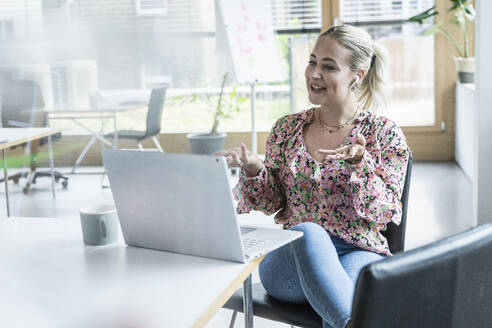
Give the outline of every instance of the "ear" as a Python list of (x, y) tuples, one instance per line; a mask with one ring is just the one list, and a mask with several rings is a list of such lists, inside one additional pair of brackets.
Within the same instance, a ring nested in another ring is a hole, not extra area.
[(365, 75), (365, 70), (362, 69), (357, 72), (354, 80), (351, 84), (350, 86), (351, 88), (357, 85), (358, 85)]
[(358, 73), (358, 75), (361, 81), (363, 79), (365, 75), (365, 71), (364, 69), (360, 69)]

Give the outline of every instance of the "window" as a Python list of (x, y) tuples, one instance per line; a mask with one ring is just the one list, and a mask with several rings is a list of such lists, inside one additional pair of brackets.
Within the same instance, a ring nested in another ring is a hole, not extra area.
[[(340, 18), (342, 22), (356, 25), (365, 29), (378, 41), (384, 45), (389, 50), (392, 85), (393, 89), (391, 103), (384, 114), (405, 126), (430, 126), (435, 124), (434, 87), (434, 42), (433, 37), (423, 37), (419, 35), (423, 27), (410, 23), (405, 23), (406, 19), (433, 6), (434, 1), (428, 0), (393, 1), (355, 0), (340, 0)], [(422, 63), (426, 63), (425, 67)]]
[[(117, 102), (118, 94), (127, 102), (129, 95), (142, 96), (144, 89), (164, 83), (170, 84), (168, 95), (186, 92), (211, 92), (211, 98), (215, 97), (212, 91), (219, 87), (223, 72), (231, 69), (230, 60), (218, 54), (223, 46), (216, 27), (216, 15), (215, 0), (28, 0), (28, 6), (21, 5), (15, 0), (10, 0), (1, 6), (3, 16), (7, 15), (15, 22), (23, 22), (22, 31), (27, 37), (12, 40), (23, 47), (1, 45), (4, 50), (0, 54), (0, 60), (7, 66), (15, 68), (42, 63), (52, 68), (37, 76), (44, 92), (45, 101), (58, 107), (83, 108), (95, 103), (89, 100), (96, 98), (103, 104), (105, 100)], [(321, 0), (269, 0), (274, 29), (277, 33), (277, 37), (285, 72), (288, 72), (289, 36), (319, 32), (321, 24)], [(287, 79), (271, 85), (257, 85), (257, 130), (268, 131), (277, 117), (290, 112), (289, 83)], [(196, 132), (209, 130), (212, 118), (206, 107), (198, 103), (174, 106), (168, 101), (163, 115), (165, 132)], [(221, 126), (222, 131), (248, 131), (250, 127), (250, 102), (242, 103), (243, 110)], [(91, 60), (96, 68), (88, 76), (78, 74), (57, 64)], [(80, 90), (80, 83), (94, 83), (85, 87), (83, 94), (74, 94), (74, 83), (78, 83), (76, 90)], [(249, 98), (249, 86), (241, 86), (238, 90), (242, 97)], [(30, 51), (16, 52), (16, 49), (29, 49), (28, 43), (37, 51), (34, 57)], [(70, 128), (84, 134), (76, 125)], [(98, 99), (106, 95), (111, 95), (111, 99)], [(63, 122), (52, 121), (53, 127)], [(121, 128), (125, 128), (125, 121), (121, 119)]]
[(13, 20), (0, 20), (0, 38), (9, 39), (10, 39), (13, 37), (14, 33), (14, 24)]
[(289, 33), (315, 31), (319, 31), (321, 27), (321, 0), (271, 0), (272, 17), (274, 29), (278, 32), (284, 33), (289, 32)]
[(408, 0), (404, 1), (400, 0), (377, 0), (340, 0), (340, 17), (343, 22), (355, 24), (382, 23), (386, 24), (391, 23), (401, 24), (402, 21), (426, 9), (430, 8), (433, 4), (433, 0)]
[(135, 0), (136, 11), (138, 15), (164, 15), (168, 13), (168, 9), (167, 8), (168, 5), (167, 0)]

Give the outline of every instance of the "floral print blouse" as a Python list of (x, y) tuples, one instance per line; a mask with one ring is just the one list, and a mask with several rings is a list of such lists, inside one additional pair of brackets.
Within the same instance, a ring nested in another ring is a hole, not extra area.
[(303, 139), (303, 127), (312, 122), (315, 108), (282, 117), (275, 123), (267, 140), (264, 165), (257, 176), (248, 178), (243, 170), (233, 192), (238, 204), (237, 213), (248, 213), (252, 209), (261, 211), (268, 215), (278, 212), (275, 217), (275, 222), (283, 225), (286, 229), (303, 222), (313, 222), (319, 224), (330, 234), (360, 248), (387, 256), (392, 256), (386, 239), (380, 232), (385, 230), (388, 222), (400, 223), (402, 210), (400, 201), (410, 152), (401, 129), (392, 121), (367, 110), (357, 114), (355, 125), (350, 134), (345, 140), (344, 145), (353, 143), (358, 132), (366, 138), (366, 150), (360, 163), (351, 164), (343, 160), (331, 160), (317, 163), (307, 151)]

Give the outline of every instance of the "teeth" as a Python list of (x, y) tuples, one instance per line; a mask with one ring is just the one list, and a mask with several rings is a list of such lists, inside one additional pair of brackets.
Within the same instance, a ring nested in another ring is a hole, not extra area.
[(315, 90), (319, 90), (324, 89), (324, 87), (317, 85), (312, 85), (312, 88)]

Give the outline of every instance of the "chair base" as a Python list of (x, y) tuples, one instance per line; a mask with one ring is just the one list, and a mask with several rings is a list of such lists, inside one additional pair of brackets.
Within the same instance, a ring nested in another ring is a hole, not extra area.
[[(156, 147), (160, 152), (164, 152), (156, 136), (153, 136), (152, 139)], [(144, 148), (141, 143), (142, 140), (139, 140), (137, 143), (137, 145), (140, 150), (144, 150)]]
[[(22, 189), (24, 194), (28, 194), (31, 188), (31, 184), (35, 184), (37, 179), (43, 177), (51, 177), (52, 175), (51, 171), (33, 171), (29, 172), (20, 172), (12, 175), (7, 178), (12, 181), (16, 184), (18, 184), (21, 178), (27, 178), (26, 186)], [(61, 179), (63, 180), (62, 183), (63, 188), (66, 189), (68, 186), (68, 176), (64, 175), (58, 171), (54, 171), (53, 174), (56, 183)], [(6, 180), (4, 178), (0, 179), (0, 184)]]

